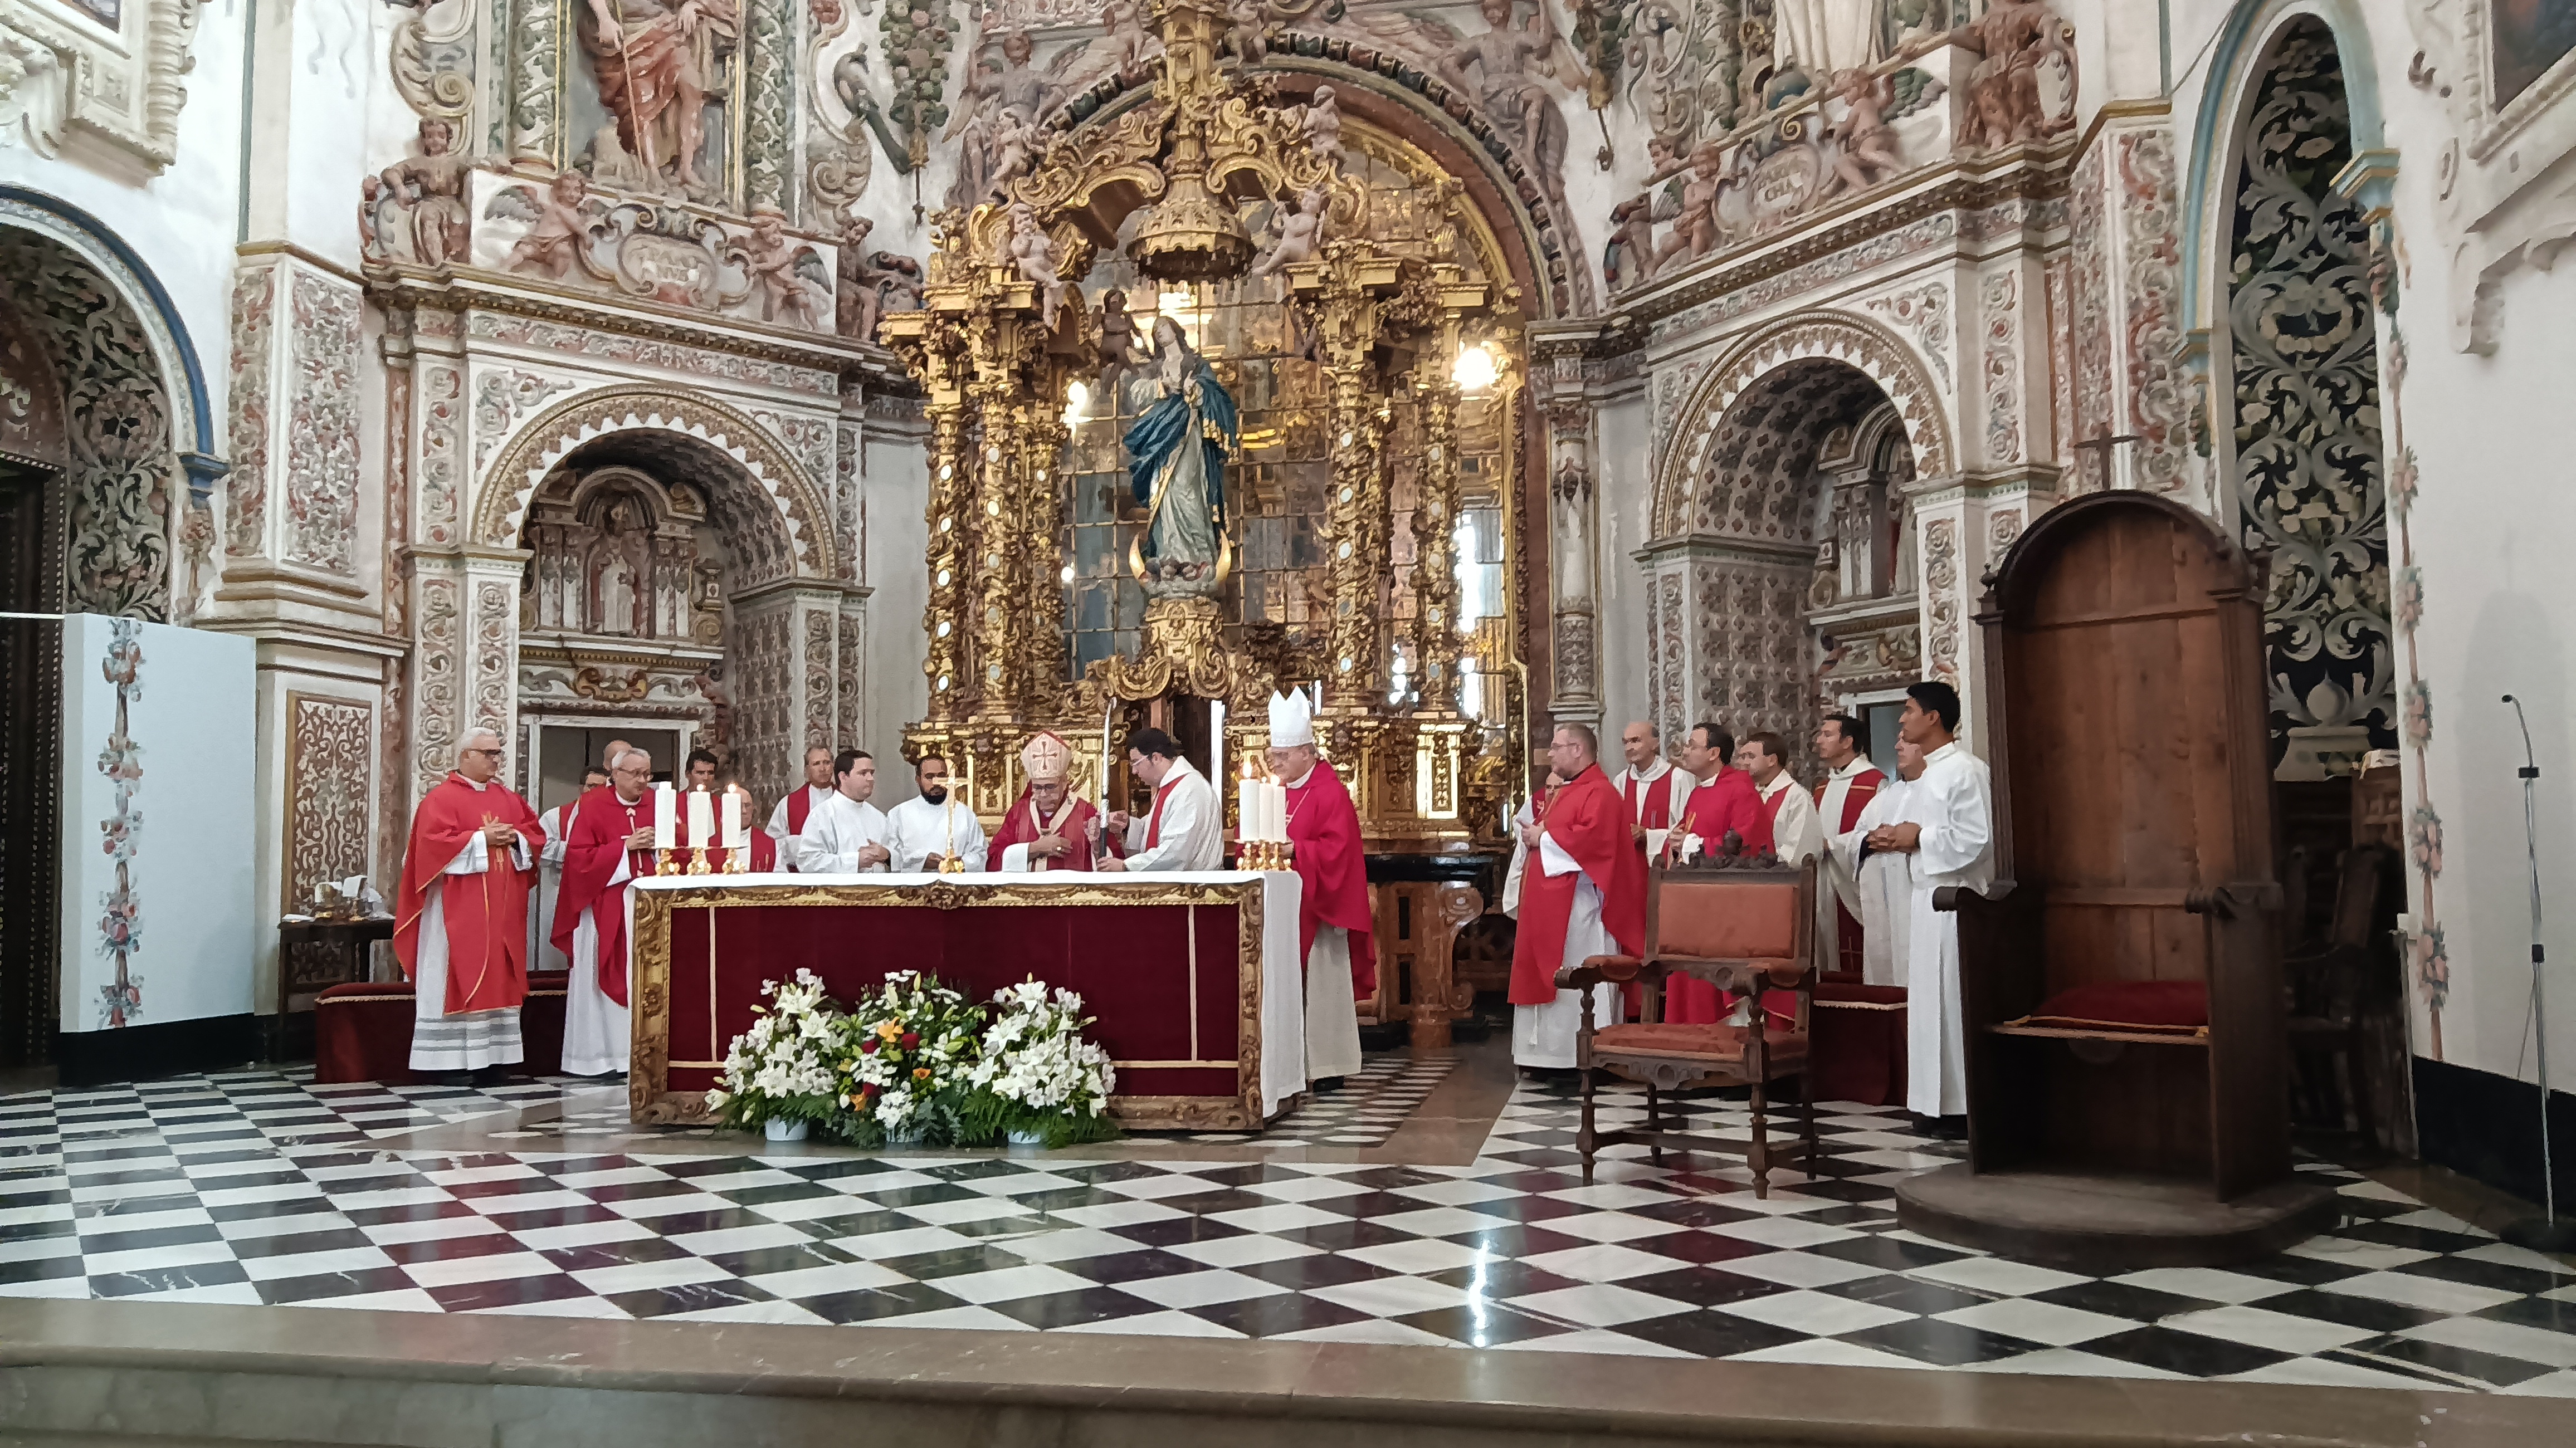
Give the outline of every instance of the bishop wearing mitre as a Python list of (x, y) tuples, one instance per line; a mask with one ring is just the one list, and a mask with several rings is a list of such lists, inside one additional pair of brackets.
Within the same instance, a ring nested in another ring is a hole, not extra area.
[(1003, 872), (1092, 871), (1092, 824), (1099, 814), (1092, 803), (1073, 794), (1068, 786), (1073, 753), (1065, 740), (1051, 731), (1042, 731), (1026, 742), (1020, 756), (1027, 784), (988, 843), (987, 858), (992, 868)]
[(1270, 698), (1268, 768), (1285, 787), (1285, 832), (1293, 847), (1291, 864), (1301, 880), (1300, 937), (1305, 973), (1306, 1075), (1328, 1089), (1360, 1070), (1362, 1060), (1356, 1013), (1357, 1000), (1376, 997), (1377, 983), (1372, 937), (1372, 916), (1359, 821), (1353, 800), (1333, 765), (1319, 758), (1306, 696), (1293, 690)]
[[(1522, 829), (1537, 866), (1523, 882), (1509, 998), (1514, 1007), (1513, 1058), (1523, 1068), (1573, 1068), (1583, 1000), (1578, 992), (1556, 986), (1557, 973), (1596, 955), (1640, 953), (1644, 942), (1645, 862), (1632, 834), (1633, 818), (1625, 801), (1597, 765), (1597, 737), (1586, 725), (1559, 724), (1549, 751), (1552, 768), (1566, 783), (1552, 794), (1542, 818)], [(1620, 1021), (1621, 993), (1604, 984), (1595, 988), (1591, 1010), (1596, 1027)]]
[(555, 941), (570, 958), (562, 1058), (565, 1073), (577, 1076), (610, 1076), (628, 1070), (631, 1048), (627, 892), (632, 879), (650, 874), (656, 803), (650, 790), (651, 760), (644, 751), (630, 748), (611, 768), (611, 787), (586, 794), (577, 807), (567, 843), (563, 890), (556, 912)]
[(519, 1016), (526, 991), (527, 906), (535, 859), (545, 840), (537, 816), (518, 795), (497, 781), (503, 756), (502, 738), (490, 729), (474, 729), (461, 740), (456, 768), (423, 798), (413, 822), (397, 894), (395, 952), (415, 987), (415, 1020), (409, 1066), (418, 1073), (495, 1075), (524, 1059)]

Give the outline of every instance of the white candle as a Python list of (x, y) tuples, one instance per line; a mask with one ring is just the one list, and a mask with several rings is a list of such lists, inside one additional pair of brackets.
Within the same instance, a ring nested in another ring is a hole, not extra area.
[(1272, 781), (1263, 781), (1262, 785), (1264, 838), (1275, 843), (1285, 839), (1284, 787)]
[(720, 808), (724, 847), (733, 850), (745, 847), (748, 842), (744, 834), (741, 797), (729, 792), (722, 797)]
[(672, 784), (666, 782), (655, 785), (655, 806), (653, 824), (655, 850), (669, 850), (676, 847), (675, 833), (677, 820), (675, 791)]
[(688, 833), (690, 848), (702, 850), (714, 845), (714, 815), (712, 798), (703, 790), (692, 790), (688, 796)]

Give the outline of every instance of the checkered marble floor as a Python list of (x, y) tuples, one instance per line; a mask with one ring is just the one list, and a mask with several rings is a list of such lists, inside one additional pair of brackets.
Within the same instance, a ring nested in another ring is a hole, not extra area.
[[(1883, 1109), (1829, 1107), (1821, 1178), (1777, 1177), (1768, 1200), (1756, 1200), (1740, 1169), (1709, 1160), (1605, 1159), (1592, 1187), (1579, 1181), (1568, 1087), (1516, 1088), (1473, 1161), (1454, 1166), (1307, 1160), (1312, 1150), (1232, 1160), (1057, 1154), (763, 1154), (760, 1143), (730, 1136), (593, 1150), (405, 1150), (401, 1137), (488, 1121), (498, 1129), (576, 1098), (555, 1082), (495, 1091), (315, 1087), (263, 1072), (0, 1099), (0, 1294), (668, 1319), (1259, 1337), (2078, 1374), (2576, 1393), (2576, 1275), (2358, 1176), (2314, 1165), (2342, 1194), (2344, 1223), (2292, 1253), (2228, 1270), (2155, 1270), (2096, 1279), (1943, 1246), (1896, 1228), (1892, 1183), (1956, 1154)], [(1692, 1103), (1703, 1127), (1740, 1127), (1740, 1108), (1713, 1098)]]
[[(1373, 1146), (1383, 1144), (1455, 1067), (1454, 1056), (1413, 1057), (1406, 1051), (1391, 1051), (1369, 1060), (1336, 1091), (1310, 1093), (1303, 1104), (1272, 1121), (1264, 1133), (1200, 1133), (1187, 1138), (1199, 1142), (1259, 1142), (1272, 1146)], [(1150, 1150), (1151, 1140), (1135, 1140), (1136, 1145)]]

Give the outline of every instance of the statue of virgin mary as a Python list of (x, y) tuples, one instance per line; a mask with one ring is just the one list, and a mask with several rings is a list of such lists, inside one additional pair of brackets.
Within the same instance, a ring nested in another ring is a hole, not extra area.
[(1236, 403), (1172, 318), (1162, 317), (1153, 324), (1154, 359), (1149, 382), (1154, 399), (1125, 434), (1134, 497), (1148, 509), (1149, 521), (1141, 549), (1144, 590), (1150, 598), (1170, 594), (1212, 594), (1218, 586), (1217, 567), (1222, 546), (1224, 465), (1227, 454), (1240, 443)]

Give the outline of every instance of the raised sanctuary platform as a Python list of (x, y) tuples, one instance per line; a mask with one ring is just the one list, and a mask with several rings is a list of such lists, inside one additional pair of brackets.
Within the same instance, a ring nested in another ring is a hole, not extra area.
[(890, 971), (921, 970), (979, 1000), (1029, 977), (1081, 994), (1119, 1074), (1112, 1110), (1132, 1130), (1256, 1130), (1304, 1090), (1304, 1004), (1298, 928), (1301, 882), (1293, 871), (1147, 874), (677, 875), (641, 880), (631, 892), (635, 1016), (630, 1098), (636, 1123), (684, 1122), (704, 1118), (703, 1093), (718, 1084), (730, 1041), (750, 1025), (765, 984), (809, 968), (843, 1001), (876, 987)]

